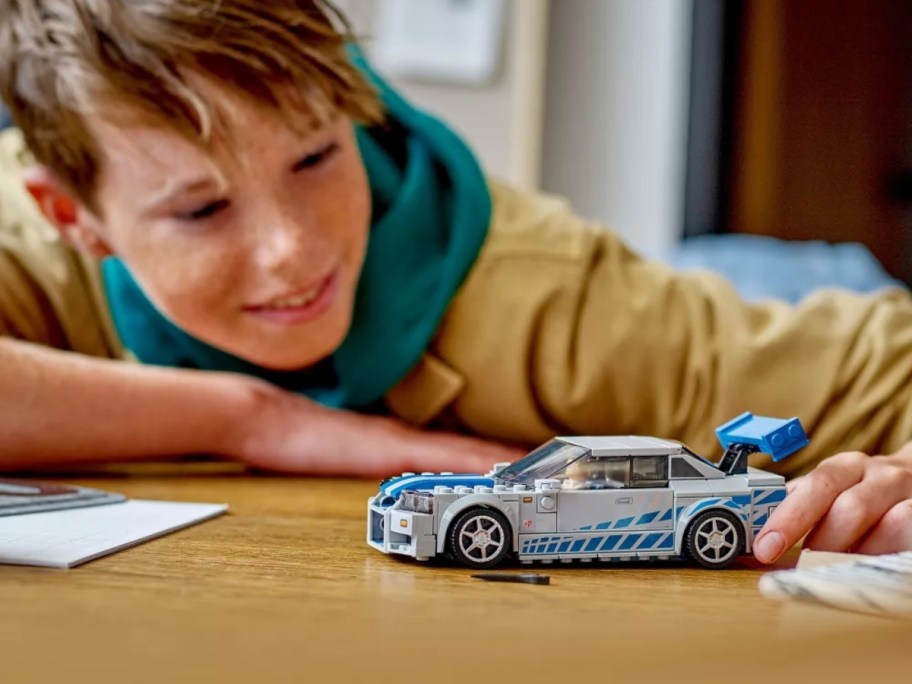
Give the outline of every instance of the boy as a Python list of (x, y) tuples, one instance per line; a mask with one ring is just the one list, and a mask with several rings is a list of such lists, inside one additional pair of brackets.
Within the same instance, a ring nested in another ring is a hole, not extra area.
[[(323, 0), (217, 0), (191, 3), (178, 0), (2, 0), (0, 16), (0, 89), (37, 163), (33, 166), (17, 132), (2, 137), (0, 206), (0, 458), (2, 467), (209, 452), (279, 471), (373, 476), (403, 470), (477, 470), (520, 453), (502, 443), (533, 445), (555, 434), (645, 433), (677, 438), (706, 453), (712, 448), (712, 427), (742, 411), (800, 417), (813, 436), (811, 449), (783, 464), (790, 474), (805, 474), (755, 546), (758, 557), (770, 562), (807, 532), (815, 548), (886, 551), (912, 547), (912, 445), (912, 345), (912, 301), (900, 291), (873, 298), (825, 292), (794, 308), (778, 303), (745, 305), (723, 281), (706, 274), (682, 276), (637, 258), (610, 233), (579, 220), (557, 199), (525, 195), (483, 176), (465, 145), (437, 121), (420, 113), (354, 67), (338, 17)], [(26, 165), (25, 183), (38, 208), (75, 252), (51, 232), (13, 181)], [(820, 460), (845, 446), (885, 457), (851, 453)], [(129, 354), (149, 365), (122, 363)]]

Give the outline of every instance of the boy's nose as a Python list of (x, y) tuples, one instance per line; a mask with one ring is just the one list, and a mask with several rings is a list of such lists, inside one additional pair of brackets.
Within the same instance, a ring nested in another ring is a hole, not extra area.
[(318, 232), (304, 220), (283, 216), (263, 223), (256, 238), (257, 242), (255, 246), (256, 259), (260, 268), (266, 271), (279, 273), (291, 268), (297, 271), (305, 264), (313, 254), (322, 252), (321, 239)]

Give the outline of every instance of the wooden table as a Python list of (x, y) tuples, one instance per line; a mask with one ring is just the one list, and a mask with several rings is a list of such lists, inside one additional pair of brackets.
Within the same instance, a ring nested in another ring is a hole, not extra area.
[[(433, 566), (386, 557), (365, 544), (366, 498), (377, 489), (374, 482), (253, 477), (222, 466), (178, 466), (134, 468), (129, 475), (112, 471), (69, 481), (120, 491), (137, 498), (229, 503), (229, 515), (68, 571), (0, 566), (0, 682), (91, 681), (295, 682), (584, 681), (787, 681), (912, 681), (912, 624), (766, 600), (756, 591), (761, 568), (748, 562), (728, 571), (705, 571), (678, 564), (654, 566), (541, 566), (535, 570), (551, 575), (551, 586), (488, 583), (470, 578), (468, 570)], [(795, 563), (794, 553), (781, 566)]]

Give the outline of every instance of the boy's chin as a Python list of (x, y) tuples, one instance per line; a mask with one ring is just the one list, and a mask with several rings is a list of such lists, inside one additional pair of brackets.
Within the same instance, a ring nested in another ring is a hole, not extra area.
[(284, 345), (280, 348), (265, 349), (261, 347), (257, 349), (251, 354), (243, 356), (247, 361), (261, 367), (272, 371), (287, 372), (302, 370), (315, 365), (332, 355), (343, 341), (345, 336), (345, 330), (341, 334), (332, 336), (316, 341), (301, 341), (297, 344)]
[(247, 361), (270, 371), (287, 372), (302, 370), (313, 366), (324, 360), (334, 352), (338, 345), (321, 345), (317, 348), (309, 348), (306, 353), (302, 353), (300, 349), (267, 351), (261, 350), (256, 354), (245, 357)]

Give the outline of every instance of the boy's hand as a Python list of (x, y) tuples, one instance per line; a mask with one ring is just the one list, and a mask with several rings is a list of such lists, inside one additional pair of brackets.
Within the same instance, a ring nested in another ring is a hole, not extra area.
[(772, 515), (754, 544), (753, 552), (761, 562), (772, 563), (808, 533), (804, 546), (815, 550), (850, 551), (865, 554), (882, 554), (912, 549), (912, 441), (892, 456), (870, 456), (857, 452), (841, 453), (822, 462), (810, 473), (789, 483), (789, 495)]
[(328, 409), (306, 398), (254, 381), (252, 402), (248, 419), (226, 431), (224, 453), (253, 466), (269, 470), (302, 474), (349, 476), (378, 478), (403, 472), (442, 471), (485, 473), (496, 462), (517, 460), (525, 451), (493, 442), (453, 434), (420, 430), (395, 419), (359, 414), (347, 411)]

